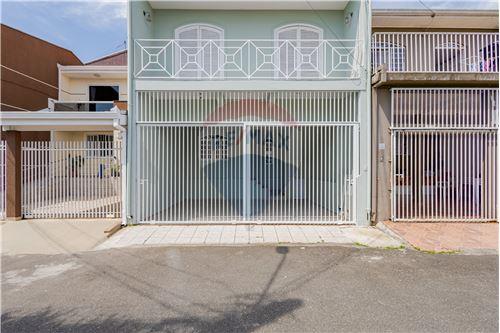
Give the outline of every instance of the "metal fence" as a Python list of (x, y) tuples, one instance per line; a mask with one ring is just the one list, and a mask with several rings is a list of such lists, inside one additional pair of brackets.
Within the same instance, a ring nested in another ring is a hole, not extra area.
[(497, 219), (498, 183), (497, 157), (498, 133), (498, 89), (471, 89), (467, 88), (429, 89), (414, 89), (392, 89), (392, 92), (392, 208), (392, 218), (396, 221), (492, 221)]
[(499, 73), (499, 33), (469, 33), (435, 32), (422, 33), (418, 32), (377, 32), (372, 35), (372, 70), (376, 71), (378, 66), (386, 64), (389, 72), (488, 72)]
[(29, 218), (113, 218), (120, 217), (122, 201), (121, 164), (121, 142), (79, 142), (53, 141), (51, 142), (22, 142), (22, 212), (24, 217)]
[(134, 45), (134, 74), (136, 78), (193, 79), (209, 80), (240, 79), (315, 80), (313, 79), (359, 78), (363, 51), (362, 41), (356, 40), (315, 40), (311, 39), (297, 40), (266, 39), (254, 40), (212, 39), (136, 39)]
[(0, 219), (4, 219), (5, 217), (6, 203), (6, 142), (4, 141), (0, 141)]
[(231, 222), (284, 223), (353, 223), (355, 216), (359, 129), (356, 92), (326, 92), (290, 91), (261, 92), (249, 91), (193, 92), (139, 92), (136, 162), (137, 182), (137, 221), (151, 223)]

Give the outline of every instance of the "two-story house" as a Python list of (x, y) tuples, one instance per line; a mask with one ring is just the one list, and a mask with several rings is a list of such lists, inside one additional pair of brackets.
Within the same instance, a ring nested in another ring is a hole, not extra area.
[[(109, 112), (115, 107), (125, 112), (128, 92), (127, 88), (127, 50), (117, 52), (78, 66), (58, 65), (59, 79), (59, 90), (57, 99), (48, 99), (48, 111), (59, 112)], [(61, 131), (52, 131), (51, 139), (55, 141), (77, 141), (100, 142), (110, 142), (116, 140), (113, 127), (103, 128), (93, 128), (85, 127)]]
[[(54, 64), (58, 86), (53, 86), (57, 93), (44, 101), (46, 108), (40, 108), (32, 112), (16, 111), (1, 113), (1, 122), (5, 140), (0, 142), (0, 216), (10, 219), (31, 218), (99, 218), (120, 217), (122, 208), (122, 171), (125, 158), (123, 152), (125, 145), (120, 144), (126, 139), (127, 85), (127, 51), (121, 51), (85, 64)], [(49, 138), (44, 142), (22, 139), (26, 131), (49, 132)]]
[(129, 69), (128, 198), (128, 219), (136, 223), (343, 223), (367, 225), (370, 219), (370, 92), (369, 71), (370, 7), (368, 1), (291, 1), (132, 1), (129, 5)]
[(498, 11), (395, 11), (387, 10), (373, 12), (372, 59), (373, 155), (372, 206), (375, 221), (498, 221), (499, 200), (498, 193), (498, 88), (499, 54)]

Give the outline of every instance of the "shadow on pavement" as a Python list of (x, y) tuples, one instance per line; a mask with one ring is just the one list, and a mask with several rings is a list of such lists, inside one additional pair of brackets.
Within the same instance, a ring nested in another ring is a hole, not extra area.
[[(268, 324), (290, 313), (303, 306), (302, 299), (291, 298), (281, 299), (270, 296), (269, 292), (279, 272), (282, 268), (289, 252), (288, 247), (277, 247), (276, 252), (281, 255), (281, 259), (274, 270), (260, 293), (234, 295), (226, 304), (219, 305), (220, 310), (214, 309), (213, 304), (200, 305), (214, 315), (198, 316), (189, 314), (193, 312), (183, 310), (179, 311), (163, 304), (169, 310), (174, 310), (178, 315), (158, 321), (148, 321), (126, 318), (122, 318), (118, 315), (82, 321), (76, 310), (62, 311), (49, 307), (34, 313), (21, 313), (7, 312), (2, 314), (2, 332), (131, 332), (141, 331), (152, 332), (158, 331), (167, 332), (251, 332)], [(131, 292), (136, 292), (132, 288)]]

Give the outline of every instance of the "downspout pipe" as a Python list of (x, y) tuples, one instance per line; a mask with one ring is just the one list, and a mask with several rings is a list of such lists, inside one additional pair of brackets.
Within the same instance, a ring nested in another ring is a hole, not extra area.
[(113, 122), (113, 129), (118, 130), (122, 142), (121, 149), (121, 163), (120, 167), (121, 185), (121, 198), (122, 202), (121, 209), (121, 222), (122, 226), (127, 225), (126, 208), (127, 196), (126, 192), (127, 184), (126, 180), (127, 170), (126, 168), (127, 154), (126, 144), (127, 140), (127, 132), (126, 128), (119, 124), (119, 120), (115, 119)]

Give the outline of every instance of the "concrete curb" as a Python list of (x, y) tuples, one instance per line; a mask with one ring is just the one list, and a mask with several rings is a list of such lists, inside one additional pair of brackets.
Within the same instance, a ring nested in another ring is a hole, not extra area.
[(385, 224), (385, 223), (381, 221), (374, 226), (390, 236), (397, 239), (402, 242), (405, 246), (407, 248), (415, 249), (416, 251), (415, 247), (400, 235), (396, 232), (394, 231), (386, 225)]

